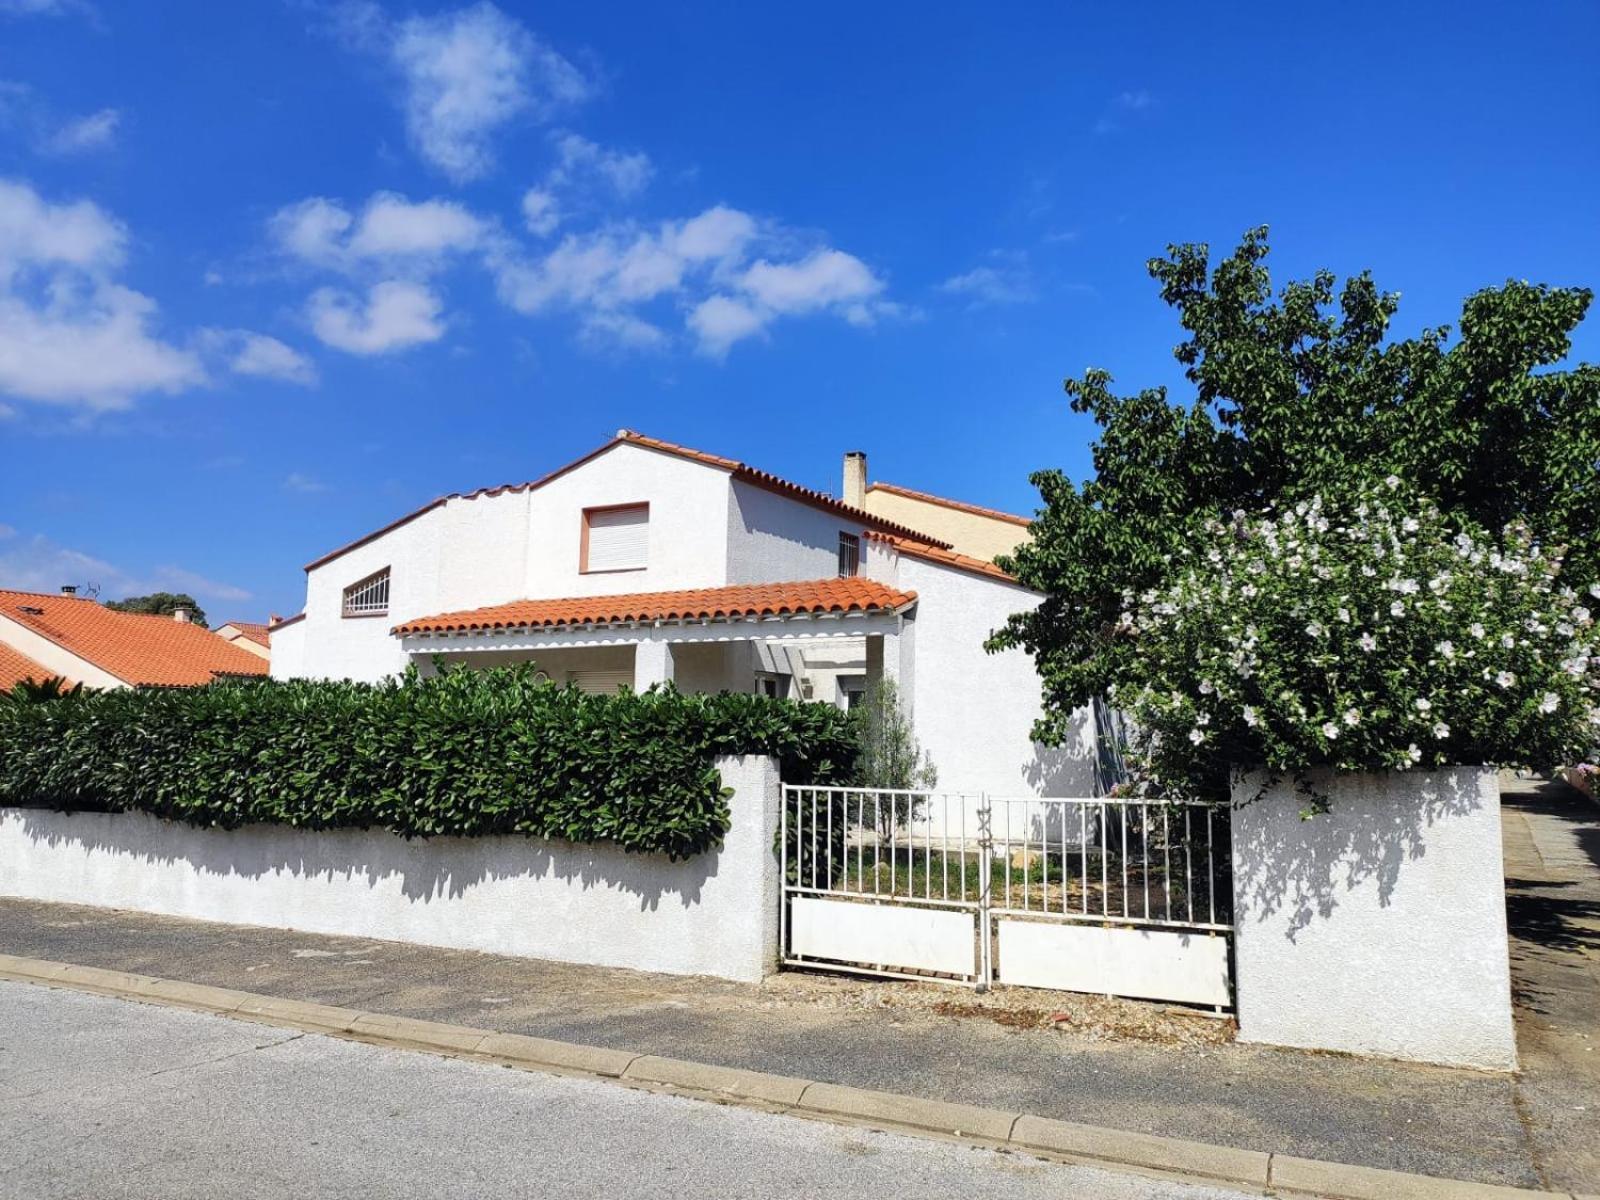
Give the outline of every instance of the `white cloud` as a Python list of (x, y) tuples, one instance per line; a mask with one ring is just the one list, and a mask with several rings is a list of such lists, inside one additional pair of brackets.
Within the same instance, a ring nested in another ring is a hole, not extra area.
[(1036, 293), (1025, 259), (1018, 255), (996, 255), (996, 262), (977, 267), (944, 280), (937, 289), (946, 294), (966, 298), (973, 308), (1023, 303), (1035, 299)]
[(401, 75), (404, 89), (403, 107), (410, 139), (420, 156), (458, 184), (488, 175), (494, 166), (493, 136), (516, 117), (545, 120), (562, 108), (582, 101), (592, 92), (589, 82), (574, 65), (494, 5), (486, 2), (434, 16), (416, 16), (393, 24), (373, 5), (346, 5), (338, 20), (348, 41), (384, 54)]
[(399, 267), (413, 274), (438, 269), (450, 255), (477, 247), (489, 226), (458, 203), (436, 199), (414, 203), (393, 192), (374, 193), (358, 217), (335, 201), (316, 196), (283, 208), (268, 221), (270, 230), (282, 251), (311, 265), (352, 272), (371, 264), (391, 271)]
[(307, 357), (276, 338), (243, 330), (220, 332), (219, 344), (227, 356), (229, 369), (236, 374), (285, 382), (303, 386), (314, 386), (318, 381), (318, 374), (314, 365)]
[(547, 190), (540, 188), (532, 188), (525, 193), (521, 205), (525, 223), (529, 231), (536, 236), (544, 237), (554, 232), (561, 220), (561, 210), (557, 198)]
[(658, 327), (629, 313), (603, 311), (589, 314), (582, 323), (580, 333), (587, 342), (600, 345), (612, 345), (635, 350), (653, 350), (663, 348), (668, 342), (668, 335)]
[(697, 337), (702, 352), (713, 357), (722, 358), (736, 342), (763, 332), (772, 315), (743, 302), (724, 295), (714, 295), (696, 305), (687, 318), (688, 326)]
[(1119, 130), (1128, 117), (1153, 109), (1157, 103), (1155, 96), (1147, 90), (1136, 89), (1121, 92), (1110, 101), (1106, 110), (1093, 127), (1093, 132), (1100, 136)]
[(558, 162), (547, 177), (547, 186), (573, 185), (582, 182), (587, 176), (597, 179), (623, 198), (633, 197), (647, 185), (655, 170), (648, 156), (642, 152), (624, 153), (607, 149), (577, 134), (568, 133), (557, 138)]
[(760, 304), (778, 313), (806, 313), (837, 305), (846, 305), (852, 312), (883, 291), (883, 284), (856, 256), (834, 249), (821, 249), (798, 262), (774, 263), (763, 260), (751, 266), (740, 281), (742, 288)]
[(0, 0), (0, 16), (63, 16), (75, 14), (94, 15), (96, 10), (85, 0)]
[(53, 154), (70, 155), (90, 152), (107, 148), (114, 142), (122, 117), (117, 109), (105, 108), (95, 113), (66, 122), (47, 139), (44, 149)]
[(369, 288), (365, 300), (332, 288), (321, 288), (309, 298), (307, 312), (315, 335), (326, 344), (356, 355), (381, 355), (440, 339), (445, 331), (440, 318), (441, 302), (427, 286), (407, 281), (384, 281)]
[(176, 565), (161, 565), (142, 571), (131, 571), (86, 553), (59, 544), (43, 535), (19, 536), (13, 529), (0, 546), (0, 581), (8, 587), (29, 591), (55, 592), (63, 585), (97, 585), (101, 596), (118, 598), (161, 591), (182, 591), (204, 599), (234, 601), (250, 600), (250, 591)]
[(302, 472), (292, 472), (283, 481), (283, 489), (293, 493), (305, 495), (317, 494), (328, 490), (328, 485)]
[(125, 407), (139, 392), (177, 392), (205, 381), (205, 373), (197, 356), (160, 339), (153, 330), (158, 306), (153, 299), (116, 282), (112, 275), (123, 264), (127, 235), (122, 225), (88, 200), (53, 205), (25, 182), (0, 180), (0, 392), (24, 399), (101, 410)]

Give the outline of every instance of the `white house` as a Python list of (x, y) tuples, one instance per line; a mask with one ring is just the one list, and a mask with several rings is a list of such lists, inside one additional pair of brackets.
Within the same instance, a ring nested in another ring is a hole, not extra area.
[(1031, 741), (1041, 690), (1032, 663), (1020, 650), (988, 655), (983, 642), (1008, 616), (1040, 599), (990, 563), (955, 552), (945, 542), (746, 464), (623, 431), (600, 449), (536, 481), (446, 496), (308, 564), (305, 612), (270, 627), (272, 676), (376, 680), (414, 663), (427, 672), (436, 660), (477, 666), (530, 660), (553, 679), (596, 691), (672, 680), (684, 691), (752, 691), (849, 706), (874, 677), (896, 678), (920, 741), (939, 771), (939, 788), (1009, 794), (1088, 795), (1095, 789), (1095, 737), (1086, 719), (1076, 744), (1048, 749)]

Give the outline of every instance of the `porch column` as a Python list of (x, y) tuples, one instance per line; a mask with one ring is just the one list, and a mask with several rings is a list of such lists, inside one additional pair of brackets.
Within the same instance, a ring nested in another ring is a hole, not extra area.
[(892, 681), (896, 686), (902, 707), (909, 717), (912, 711), (914, 688), (915, 644), (915, 621), (907, 614), (898, 619), (895, 628), (867, 638), (866, 664), (868, 684), (878, 681)]
[(634, 692), (642, 692), (654, 684), (671, 682), (674, 677), (674, 663), (671, 644), (665, 640), (649, 639), (637, 643), (635, 647), (634, 676)]

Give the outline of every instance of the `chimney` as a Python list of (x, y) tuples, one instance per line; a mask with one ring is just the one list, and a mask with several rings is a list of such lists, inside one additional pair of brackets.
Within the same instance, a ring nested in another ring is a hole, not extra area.
[(864, 508), (867, 478), (867, 458), (865, 453), (860, 451), (851, 451), (844, 454), (842, 499), (845, 504), (858, 508)]
[(173, 610), (172, 616), (175, 621), (181, 623), (189, 623), (190, 619), (190, 610), (185, 607), (178, 607)]
[(75, 596), (78, 590), (76, 585), (69, 584), (60, 586), (60, 593), (65, 596)]

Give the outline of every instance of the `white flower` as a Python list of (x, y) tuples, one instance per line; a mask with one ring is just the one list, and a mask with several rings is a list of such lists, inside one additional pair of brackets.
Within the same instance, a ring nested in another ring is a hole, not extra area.
[(1500, 688), (1507, 689), (1513, 686), (1516, 682), (1516, 676), (1511, 672), (1507, 670), (1501, 670), (1495, 677), (1495, 681)]
[(1342, 623), (1350, 623), (1351, 619), (1351, 614), (1347, 608), (1341, 607), (1337, 611), (1337, 619)]
[(1214, 685), (1208, 680), (1202, 680), (1199, 685), (1199, 689), (1202, 694), (1209, 695), (1215, 691)]
[(1414, 707), (1420, 712), (1425, 714), (1431, 711), (1431, 702), (1427, 699), (1419, 696), (1414, 702)]
[(1590, 621), (1591, 613), (1587, 607), (1580, 606), (1575, 608), (1572, 613), (1573, 619), (1581, 624)]
[(1403, 601), (1395, 600), (1390, 607), (1390, 611), (1391, 615), (1396, 617), (1404, 615), (1405, 607)]
[(1243, 707), (1243, 718), (1247, 726), (1254, 727), (1259, 723), (1259, 717), (1256, 709), (1251, 706), (1247, 705)]
[(1192, 744), (1199, 745), (1204, 739), (1204, 733), (1198, 728), (1192, 728), (1188, 736)]
[(1414, 742), (1407, 747), (1406, 755), (1409, 761), (1414, 764), (1420, 762), (1422, 757), (1422, 752)]
[(1547, 692), (1542, 697), (1538, 707), (1539, 712), (1545, 714), (1552, 714), (1560, 707), (1560, 697), (1555, 692)]
[(1516, 640), (1512, 634), (1509, 633), (1502, 635), (1500, 641), (1501, 646), (1505, 648), (1514, 648), (1516, 644)]
[(1482, 640), (1486, 635), (1486, 631), (1484, 626), (1478, 622), (1474, 622), (1469, 627), (1469, 631), (1473, 637)]
[(1433, 724), (1432, 731), (1434, 737), (1439, 740), (1447, 739), (1450, 735), (1450, 727), (1444, 721), (1440, 721)]
[(1305, 631), (1307, 635), (1313, 638), (1321, 638), (1325, 636), (1326, 632), (1326, 628), (1316, 621), (1312, 621), (1306, 626)]
[(1327, 739), (1332, 740), (1336, 739), (1340, 731), (1338, 724), (1331, 721), (1323, 724), (1321, 728), (1322, 732)]
[(1401, 481), (1396, 475), (1391, 474), (1385, 478), (1386, 485), (1392, 490), (1398, 488)]
[(1352, 728), (1360, 724), (1360, 713), (1354, 707), (1346, 709), (1343, 715), (1343, 720), (1346, 725)]
[(1448, 639), (1440, 642), (1436, 645), (1436, 651), (1442, 656), (1447, 659), (1453, 659), (1455, 652), (1455, 648), (1452, 642)]
[(1588, 592), (1591, 596), (1596, 598), (1600, 598), (1600, 582), (1589, 584)]
[(1369, 653), (1375, 650), (1377, 646), (1377, 639), (1370, 632), (1362, 633), (1358, 643), (1362, 650)]
[(1416, 533), (1420, 527), (1418, 521), (1413, 517), (1408, 516), (1402, 520), (1402, 530), (1407, 533)]

